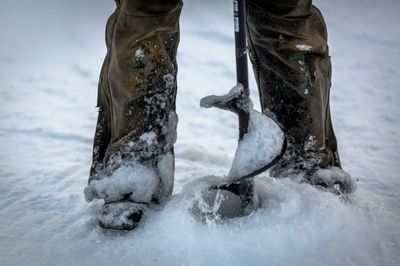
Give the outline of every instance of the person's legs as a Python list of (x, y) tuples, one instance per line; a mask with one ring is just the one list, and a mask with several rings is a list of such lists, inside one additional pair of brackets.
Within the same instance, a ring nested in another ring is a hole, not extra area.
[(175, 113), (176, 83), (177, 68), (176, 53), (179, 40), (179, 17), (182, 4), (180, 0), (116, 0), (117, 8), (107, 23), (106, 32), (107, 55), (102, 68), (99, 82), (98, 101), (99, 115), (94, 140), (93, 159), (88, 186), (85, 189), (85, 197), (89, 201), (95, 198), (103, 198), (106, 203), (101, 215), (114, 217), (99, 218), (102, 226), (119, 229), (130, 229), (135, 225), (130, 222), (118, 224), (118, 216), (123, 215), (127, 218), (138, 217), (126, 210), (137, 211), (136, 204), (133, 208), (131, 202), (148, 203), (159, 203), (171, 196), (173, 185), (174, 164), (173, 145), (175, 141), (177, 117)]
[(259, 90), (261, 103), (263, 112), (274, 116), (285, 132), (289, 143), (288, 149), (284, 157), (270, 172), (277, 177), (300, 171), (306, 173), (306, 177), (311, 179), (316, 170), (335, 167), (341, 168), (337, 147), (336, 138), (332, 126), (329, 104), (329, 97), (331, 82), (331, 63), (328, 51), (326, 26), (320, 11), (313, 5), (311, 0), (247, 0), (247, 11), (248, 37), (250, 54)]

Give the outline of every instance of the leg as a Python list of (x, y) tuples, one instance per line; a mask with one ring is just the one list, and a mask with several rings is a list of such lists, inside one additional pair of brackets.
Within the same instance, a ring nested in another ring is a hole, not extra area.
[(290, 0), (286, 1), (274, 0), (249, 0), (247, 4), (248, 26), (248, 33), (250, 56), (259, 88), (262, 111), (267, 114), (273, 114), (286, 133), (289, 144), (287, 153), (271, 172), (276, 176), (283, 176), (291, 172), (305, 172), (309, 179), (315, 171), (322, 168), (341, 167), (337, 149), (336, 138), (331, 123), (329, 104), (329, 95), (331, 83), (331, 65), (327, 42), (327, 32), (324, 20), (319, 10), (312, 4), (311, 0)]
[[(88, 185), (85, 189), (85, 198), (90, 201), (95, 198), (103, 198), (108, 205), (115, 202), (128, 201), (145, 203), (165, 201), (172, 193), (174, 165), (173, 145), (175, 141), (177, 117), (175, 113), (176, 83), (177, 68), (176, 53), (179, 40), (179, 17), (182, 4), (180, 0), (163, 1), (159, 0), (149, 0), (145, 2), (137, 0), (117, 0), (117, 9), (107, 22), (106, 34), (107, 54), (100, 76), (98, 98), (99, 115), (95, 134), (92, 165)], [(118, 212), (108, 206), (106, 212), (115, 216)], [(118, 208), (126, 205), (119, 203)]]

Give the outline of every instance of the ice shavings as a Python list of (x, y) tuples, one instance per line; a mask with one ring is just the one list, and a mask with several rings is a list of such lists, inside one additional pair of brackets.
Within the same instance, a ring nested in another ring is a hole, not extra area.
[(251, 173), (265, 166), (276, 158), (282, 151), (284, 140), (284, 135), (282, 131), (275, 121), (268, 117), (253, 109), (250, 112), (249, 131), (244, 136), (243, 140), (240, 141), (228, 177), (229, 179), (233, 180)]
[(123, 199), (127, 196), (131, 200), (137, 202), (150, 202), (159, 185), (159, 177), (155, 170), (136, 162), (133, 162), (129, 164), (121, 166), (113, 172), (111, 176), (98, 180), (92, 180), (89, 185), (85, 189), (85, 197), (88, 202), (96, 198), (101, 198), (105, 200), (105, 202), (114, 202)]
[(296, 48), (300, 50), (301, 51), (310, 51), (314, 48), (313, 47), (305, 44), (299, 44), (295, 46), (297, 47)]

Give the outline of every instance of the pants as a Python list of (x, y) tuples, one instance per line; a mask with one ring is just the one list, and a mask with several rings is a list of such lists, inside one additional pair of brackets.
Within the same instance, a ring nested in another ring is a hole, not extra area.
[[(174, 135), (165, 131), (165, 125), (176, 126), (175, 109), (177, 65), (176, 55), (179, 38), (179, 18), (182, 4), (180, 0), (116, 0), (117, 8), (108, 21), (106, 28), (107, 54), (102, 68), (99, 82), (98, 99), (99, 114), (94, 141), (93, 160), (89, 181), (97, 178), (96, 172), (105, 168), (114, 169), (118, 167), (118, 161), (132, 158), (140, 162), (151, 161), (163, 154), (173, 153)], [(265, 114), (274, 116), (285, 132), (289, 142), (289, 148), (283, 160), (278, 164), (276, 174), (281, 169), (289, 166), (299, 169), (314, 169), (340, 165), (336, 141), (331, 122), (329, 104), (329, 95), (331, 75), (331, 64), (328, 52), (326, 27), (321, 14), (317, 8), (312, 5), (311, 0), (248, 0), (247, 5), (247, 30), (250, 56), (259, 90), (262, 109)], [(144, 132), (153, 132), (157, 144), (145, 149), (136, 143), (140, 143)], [(154, 196), (155, 200), (169, 196), (172, 192), (172, 183), (166, 181)]]

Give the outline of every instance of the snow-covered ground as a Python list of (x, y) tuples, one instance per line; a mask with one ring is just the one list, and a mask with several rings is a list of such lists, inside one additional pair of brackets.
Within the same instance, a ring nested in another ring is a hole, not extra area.
[[(400, 2), (396, 0), (353, 0), (315, 1), (325, 14), (330, 34), (330, 46), (333, 63), (332, 111), (344, 168), (358, 180), (358, 189), (345, 203), (332, 194), (289, 180), (274, 180), (263, 174), (257, 178), (258, 187), (264, 198), (264, 206), (255, 214), (226, 223), (205, 225), (193, 220), (187, 210), (190, 200), (182, 191), (183, 186), (198, 177), (210, 174), (226, 175), (235, 152), (237, 132), (236, 118), (227, 112), (201, 109), (198, 104), (201, 97), (214, 93), (225, 93), (234, 85), (235, 75), (234, 70), (231, 1), (186, 0), (181, 22), (182, 34), (179, 55), (179, 88), (177, 108), (180, 116), (176, 149), (176, 184), (173, 198), (162, 211), (149, 213), (139, 229), (127, 233), (104, 231), (98, 227), (96, 215), (101, 205), (100, 201), (88, 204), (84, 201), (83, 190), (87, 181), (96, 116), (97, 79), (105, 51), (103, 31), (105, 23), (114, 6), (112, 0), (22, 0), (2, 0), (0, 11), (1, 38), (0, 51), (0, 265), (400, 265), (400, 79)], [(253, 100), (258, 99), (253, 81)]]

